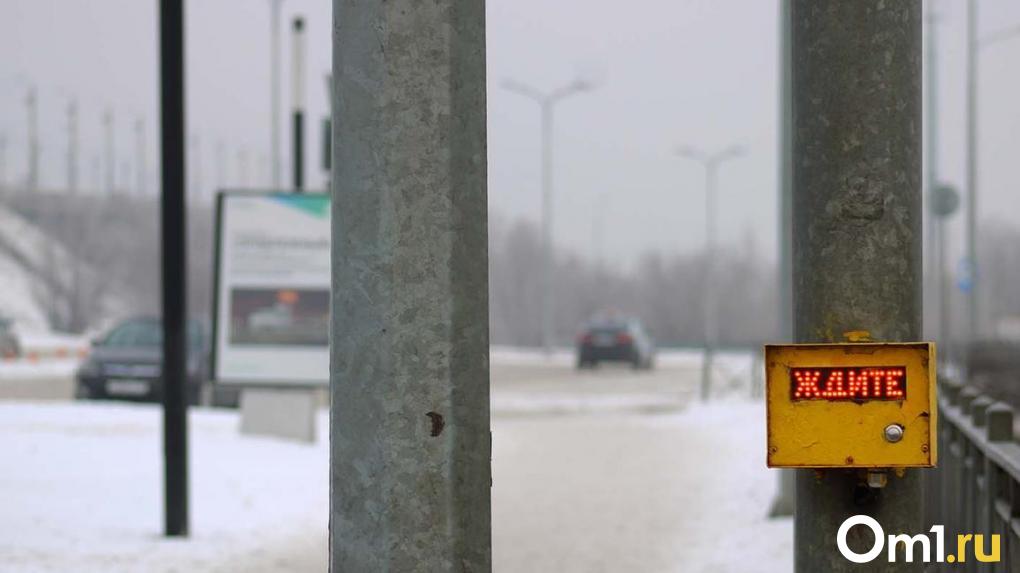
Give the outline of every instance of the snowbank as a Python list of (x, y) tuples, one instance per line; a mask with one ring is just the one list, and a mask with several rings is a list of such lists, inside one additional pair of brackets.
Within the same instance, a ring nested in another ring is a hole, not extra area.
[[(320, 537), (326, 529), (328, 500), (328, 447), (325, 439), (312, 446), (238, 436), (236, 412), (192, 411), (191, 420), (192, 537), (188, 541), (162, 539), (162, 473), (160, 415), (156, 406), (86, 404), (56, 405), (0, 404), (0, 508), (0, 562), (4, 571), (104, 572), (115, 571), (229, 571), (227, 564), (243, 562), (297, 531)], [(328, 427), (324, 416), (319, 428)]]

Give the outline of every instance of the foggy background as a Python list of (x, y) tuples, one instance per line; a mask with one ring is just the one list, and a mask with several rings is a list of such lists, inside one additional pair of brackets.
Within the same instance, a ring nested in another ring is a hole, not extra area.
[[(554, 133), (554, 210), (558, 300), (572, 303), (557, 310), (557, 338), (565, 344), (589, 313), (610, 307), (640, 315), (663, 343), (690, 344), (700, 339), (698, 276), (704, 242), (704, 177), (701, 165), (674, 154), (680, 144), (712, 151), (737, 143), (747, 148), (744, 156), (722, 164), (718, 178), (720, 282), (733, 290), (732, 324), (723, 316), (723, 341), (761, 340), (775, 331), (775, 263), (777, 259), (777, 6), (775, 2), (638, 0), (625, 6), (579, 1), (488, 1), (489, 183), (494, 342), (537, 344), (537, 285), (531, 283), (539, 259), (521, 254), (539, 248), (539, 115), (536, 103), (500, 87), (508, 78), (548, 91), (582, 78), (595, 87), (557, 104)], [(79, 330), (113, 314), (155, 310), (158, 279), (154, 198), (158, 190), (158, 114), (155, 3), (132, 0), (6, 0), (0, 26), (0, 189), (19, 213), (33, 214), (91, 267), (117, 267), (119, 247), (142, 246), (151, 276), (131, 266), (89, 288), (119, 289), (129, 296), (103, 311), (49, 310), (54, 328)], [(192, 312), (204, 313), (207, 306), (210, 202), (216, 188), (269, 188), (269, 1), (206, 0), (187, 5), (188, 183), (192, 206)], [(984, 333), (995, 333), (999, 317), (1020, 314), (1014, 283), (1020, 263), (1009, 245), (1019, 238), (1020, 212), (1012, 196), (1019, 121), (1014, 109), (1020, 85), (1012, 66), (1020, 40), (1007, 40), (980, 51), (979, 206)], [(283, 1), (281, 163), (285, 182), (289, 177), (289, 38), (291, 17), (304, 15), (309, 39), (306, 177), (310, 189), (324, 189), (327, 179), (321, 164), (321, 120), (327, 116), (326, 75), (330, 72), (331, 2), (306, 0)], [(940, 179), (962, 189), (964, 170), (964, 5), (937, 1)], [(43, 195), (64, 193), (68, 186), (68, 106), (75, 101), (78, 109), (77, 195), (79, 224), (94, 229), (89, 240), (71, 240), (65, 219), (35, 205)], [(27, 98), (33, 87), (37, 92), (40, 154), (39, 197), (10, 199), (27, 184)], [(981, 1), (979, 33), (989, 35), (1020, 23), (1020, 5), (1006, 0)], [(962, 251), (962, 212), (950, 219), (948, 271), (954, 273)], [(137, 209), (138, 218), (111, 217), (99, 197), (118, 196), (115, 209)], [(105, 121), (113, 125), (113, 161), (106, 150)]]

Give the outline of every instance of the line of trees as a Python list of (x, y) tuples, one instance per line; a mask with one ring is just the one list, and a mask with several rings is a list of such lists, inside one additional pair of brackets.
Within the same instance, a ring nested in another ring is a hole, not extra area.
[[(107, 325), (112, 320), (133, 314), (160, 314), (159, 204), (154, 197), (106, 197), (46, 192), (5, 194), (1, 202), (55, 241), (31, 255), (14, 259), (32, 277), (38, 306), (44, 309), (52, 330), (78, 332)], [(595, 314), (612, 311), (640, 318), (661, 346), (699, 346), (703, 339), (702, 312), (706, 262), (703, 254), (646, 252), (627, 264), (604, 265), (559, 248), (554, 254), (555, 332), (557, 345), (571, 345), (580, 327)], [(508, 221), (495, 215), (490, 218), (490, 318), (492, 343), (533, 347), (541, 344), (542, 272), (542, 246), (539, 226), (526, 219)], [(743, 345), (775, 339), (778, 329), (776, 269), (750, 240), (717, 251), (715, 290), (719, 316), (719, 337), (722, 344)], [(988, 337), (1001, 333), (1003, 324), (1020, 328), (1020, 228), (991, 220), (982, 225), (979, 245), (982, 324)], [(189, 310), (193, 316), (208, 317), (212, 298), (213, 216), (211, 204), (189, 204)], [(952, 325), (964, 324), (964, 303), (950, 275), (945, 282), (951, 287)], [(937, 324), (937, 301), (929, 301), (928, 325)], [(29, 251), (0, 244), (8, 256)]]
[[(703, 342), (702, 303), (705, 290), (705, 257), (700, 254), (665, 254), (651, 251), (639, 257), (630, 269), (602, 265), (562, 250), (554, 252), (555, 332), (557, 345), (570, 345), (581, 326), (594, 315), (605, 312), (614, 312), (639, 318), (661, 346), (697, 346)], [(539, 229), (529, 220), (518, 220), (507, 224), (495, 218), (490, 225), (490, 309), (491, 337), (494, 344), (535, 346), (541, 343), (542, 247)], [(777, 286), (774, 266), (764, 263), (750, 241), (737, 249), (721, 249), (717, 252), (715, 289), (718, 302), (720, 342), (739, 345), (759, 342), (772, 338), (777, 330)]]

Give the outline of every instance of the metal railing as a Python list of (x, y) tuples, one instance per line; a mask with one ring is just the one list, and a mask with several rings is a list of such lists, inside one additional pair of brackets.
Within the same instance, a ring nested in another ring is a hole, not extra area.
[(927, 523), (945, 525), (945, 555), (955, 554), (958, 534), (984, 534), (984, 546), (989, 547), (991, 534), (1000, 534), (1002, 555), (999, 563), (977, 563), (972, 552), (965, 563), (931, 564), (929, 571), (1020, 571), (1020, 446), (1014, 438), (1014, 411), (1011, 406), (997, 401), (973, 388), (953, 382), (940, 384), (938, 427), (938, 468), (927, 473)]

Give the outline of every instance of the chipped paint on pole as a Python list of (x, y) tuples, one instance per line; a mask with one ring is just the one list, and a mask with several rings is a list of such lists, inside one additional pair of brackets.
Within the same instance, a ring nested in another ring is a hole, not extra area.
[[(842, 333), (867, 330), (875, 341), (914, 341), (921, 336), (921, 0), (795, 0), (791, 1), (793, 109), (793, 243), (795, 340), (799, 342), (843, 342)], [(863, 569), (840, 556), (835, 543), (838, 526), (850, 515), (865, 514), (876, 518), (887, 531), (922, 531), (922, 470), (907, 470), (904, 477), (892, 477), (882, 491), (866, 488), (857, 472), (845, 470), (798, 470), (795, 533), (795, 570), (801, 573), (855, 571), (920, 571), (923, 564), (875, 562)], [(855, 529), (849, 539), (851, 549), (864, 547), (873, 540)]]
[(333, 224), (331, 354), (330, 569), (337, 572), (485, 572), (491, 569), (488, 337), (485, 70), (484, 0), (436, 0), (425, 3), (387, 2), (383, 0), (334, 0), (333, 77)]

